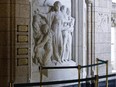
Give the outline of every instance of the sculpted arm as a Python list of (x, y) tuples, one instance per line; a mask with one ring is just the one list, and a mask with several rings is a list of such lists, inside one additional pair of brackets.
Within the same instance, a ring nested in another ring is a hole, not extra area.
[(41, 42), (43, 38), (43, 36), (40, 36), (38, 41), (37, 44), (39, 45)]
[(44, 46), (47, 42), (49, 38), (48, 35), (44, 37), (44, 38), (39, 45), (40, 46)]

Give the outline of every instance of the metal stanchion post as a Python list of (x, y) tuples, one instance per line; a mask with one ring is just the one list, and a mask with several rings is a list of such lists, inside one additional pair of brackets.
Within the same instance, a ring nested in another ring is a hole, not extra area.
[(41, 82), (42, 84), (42, 66), (40, 66), (40, 87), (42, 87)]
[(81, 65), (78, 65), (78, 79), (79, 79), (78, 83), (78, 87), (81, 87), (80, 84), (81, 86), (80, 81), (80, 75)]
[(99, 82), (98, 78), (99, 79), (97, 74), (96, 76), (95, 74), (95, 87), (98, 87), (98, 80)]
[(10, 87), (12, 87), (12, 82), (10, 82)]
[[(97, 64), (96, 73), (98, 76), (98, 66)], [(98, 58), (96, 58), (96, 61), (98, 65)]]
[[(95, 87), (98, 87), (98, 66), (97, 64), (96, 71), (95, 82)], [(98, 58), (96, 58), (96, 61), (98, 65)]]
[(106, 87), (108, 87), (108, 61), (106, 61)]

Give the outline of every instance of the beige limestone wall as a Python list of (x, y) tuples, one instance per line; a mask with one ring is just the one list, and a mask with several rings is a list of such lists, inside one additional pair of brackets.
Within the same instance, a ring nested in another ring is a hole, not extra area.
[(28, 82), (29, 78), (29, 54), (30, 56), (29, 51), (29, 31), (30, 31), (29, 29), (30, 25), (29, 27), (30, 15), (30, 11), (29, 0), (16, 0), (15, 9), (15, 46), (16, 44), (15, 49), (15, 83), (23, 83), (21, 82), (25, 83)]
[(0, 87), (8, 87), (10, 82), (27, 82), (28, 72), (28, 65), (19, 65), (17, 64), (17, 60), (20, 58), (27, 58), (27, 62), (28, 60), (28, 56), (26, 55), (20, 56), (22, 55), (17, 55), (17, 48), (15, 47), (27, 47), (28, 49), (28, 43), (22, 43), (22, 44), (17, 41), (17, 35), (28, 35), (28, 32), (24, 33), (25, 32), (17, 32), (17, 25), (29, 25), (29, 0), (0, 0)]
[[(0, 0), (0, 87), (8, 87), (8, 86), (10, 82), (19, 83), (24, 82), (28, 82), (29, 68), (28, 58), (29, 58), (29, 39), (29, 19), (30, 13), (29, 0)], [(25, 54), (17, 53), (19, 52), (17, 51), (25, 53), (25, 50), (27, 53)], [(25, 30), (25, 26), (26, 28), (28, 30)]]

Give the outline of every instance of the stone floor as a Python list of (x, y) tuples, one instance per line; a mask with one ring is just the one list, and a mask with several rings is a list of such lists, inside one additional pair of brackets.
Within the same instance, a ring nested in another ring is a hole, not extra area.
[[(116, 79), (111, 79), (113, 80), (109, 80), (108, 83), (108, 87), (116, 87)], [(106, 81), (101, 81), (103, 82), (99, 82), (99, 87), (106, 87)], [(81, 87), (92, 87), (96, 87), (93, 85), (87, 84), (88, 85), (86, 86), (86, 84), (83, 83), (82, 85), (81, 83)], [(78, 87), (78, 85), (76, 83), (75, 85), (67, 86), (62, 86), (65, 87)]]

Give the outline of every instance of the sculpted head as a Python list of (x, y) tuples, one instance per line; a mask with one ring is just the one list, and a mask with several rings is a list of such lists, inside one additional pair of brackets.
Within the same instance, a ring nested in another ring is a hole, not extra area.
[(66, 14), (69, 15), (70, 15), (70, 11), (68, 7), (66, 10)]
[(62, 11), (60, 12), (66, 13), (66, 8), (63, 4), (60, 9)]
[(54, 9), (55, 11), (59, 11), (61, 6), (61, 2), (60, 1), (56, 1), (54, 4)]
[(49, 26), (47, 24), (43, 24), (41, 27), (41, 31), (43, 34), (47, 34), (49, 29)]

